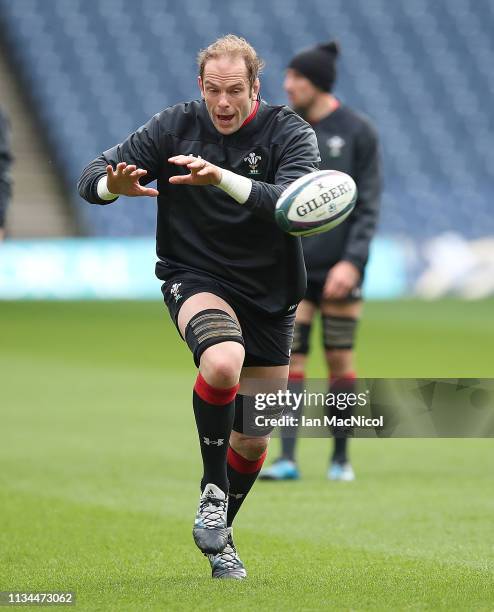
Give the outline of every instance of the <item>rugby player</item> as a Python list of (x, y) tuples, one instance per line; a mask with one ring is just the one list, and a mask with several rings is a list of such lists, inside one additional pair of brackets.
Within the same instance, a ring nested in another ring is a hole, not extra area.
[[(381, 176), (378, 138), (375, 129), (368, 119), (340, 102), (332, 93), (336, 75), (336, 60), (340, 51), (336, 42), (328, 42), (301, 52), (288, 63), (284, 84), (292, 108), (311, 124), (317, 136), (321, 157), (320, 168), (342, 171), (353, 177), (358, 187), (358, 199), (354, 210), (347, 220), (329, 232), (302, 239), (308, 279), (307, 292), (297, 309), (294, 339), (290, 364), (290, 388), (295, 393), (303, 391), (306, 361), (311, 327), (316, 311), (321, 313), (323, 342), (329, 375), (330, 391), (335, 393), (354, 392), (355, 380), (354, 347), (357, 324), (362, 311), (362, 298), (361, 289), (371, 240), (375, 232), (381, 196)], [(281, 430), (282, 453), (280, 458), (261, 473), (261, 478), (274, 480), (297, 479), (300, 474), (295, 458), (297, 427), (288, 427)], [(328, 471), (328, 479), (350, 481), (355, 477), (348, 455), (348, 439), (346, 430), (335, 429), (333, 450)], [(349, 416), (338, 412), (341, 417)]]
[[(243, 579), (247, 574), (233, 544), (232, 523), (258, 475), (266, 455), (270, 430), (244, 434), (243, 397), (253, 379), (287, 380), (296, 306), (305, 293), (306, 277), (300, 240), (282, 232), (274, 222), (275, 203), (284, 189), (300, 176), (316, 170), (319, 159), (316, 137), (311, 127), (290, 108), (270, 105), (260, 99), (259, 73), (263, 65), (255, 50), (242, 38), (227, 34), (198, 54), (200, 99), (175, 105), (162, 111), (118, 145), (104, 152), (84, 169), (78, 185), (81, 196), (94, 204), (108, 204), (121, 195), (158, 197), (156, 276), (163, 281), (162, 290), (166, 305), (182, 339), (187, 343), (199, 368), (192, 399), (203, 464), (200, 499), (193, 530), (195, 542), (211, 563), (213, 577)], [(157, 178), (157, 189), (145, 186)]]

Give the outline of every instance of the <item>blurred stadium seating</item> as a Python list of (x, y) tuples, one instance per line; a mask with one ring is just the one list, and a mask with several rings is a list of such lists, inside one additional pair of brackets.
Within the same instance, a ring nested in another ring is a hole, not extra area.
[[(182, 4), (166, 0), (141, 0), (133, 4), (122, 0), (14, 0), (0, 0), (0, 32), (29, 94), (68, 184), (74, 184), (83, 166), (97, 154), (117, 142), (159, 110), (178, 101), (197, 97), (195, 52), (222, 33), (233, 32), (245, 36), (267, 61), (262, 87), (263, 98), (274, 103), (285, 102), (282, 84), (285, 63), (295, 51), (331, 37), (339, 39), (343, 50), (336, 92), (344, 102), (364, 111), (376, 122), (382, 136), (386, 186), (380, 230), (385, 233), (427, 238), (454, 229), (470, 239), (494, 233), (490, 186), (494, 178), (494, 114), (492, 104), (494, 93), (494, 3), (490, 0), (418, 0), (397, 2), (389, 0), (282, 0), (218, 3), (207, 0), (191, 0)], [(78, 216), (89, 235), (150, 235), (154, 229), (154, 201), (129, 201), (114, 208), (90, 207), (82, 203), (74, 191), (71, 195)]]

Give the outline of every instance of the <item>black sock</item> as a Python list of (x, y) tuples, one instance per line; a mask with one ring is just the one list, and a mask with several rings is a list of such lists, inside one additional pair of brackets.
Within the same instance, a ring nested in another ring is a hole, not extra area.
[(347, 454), (347, 447), (348, 437), (334, 437), (334, 445), (333, 450), (332, 461), (338, 463), (342, 464), (346, 463), (348, 459)]
[[(289, 426), (280, 427), (281, 447), (281, 452), (282, 458), (295, 462), (295, 451), (297, 440), (298, 426)], [(288, 381), (288, 389), (295, 394), (302, 394), (304, 390), (304, 376), (297, 374), (290, 374)], [(299, 409), (295, 412), (289, 408), (284, 414), (300, 419), (302, 414), (303, 407), (302, 402)]]
[[(337, 426), (333, 428), (334, 444), (332, 458), (332, 462), (343, 464), (348, 461), (348, 438), (352, 431), (347, 428), (341, 428)], [(340, 377), (331, 377), (330, 387), (329, 391), (333, 394), (344, 393), (348, 394), (355, 392), (355, 373), (352, 372)], [(352, 416), (352, 410), (349, 405), (343, 410), (333, 407), (331, 411), (331, 416), (344, 419)]]
[(235, 396), (239, 385), (226, 389), (217, 389), (208, 384), (199, 372), (194, 388), (193, 397), (193, 406), (199, 438), (204, 471), (201, 483), (201, 492), (208, 483), (213, 483), (226, 493), (228, 492), (228, 483), (226, 457), (229, 446), (229, 440), (233, 425)]
[(229, 497), (227, 519), (227, 525), (231, 526), (234, 519), (237, 513), (258, 476), (267, 453), (266, 450), (257, 460), (251, 461), (246, 459), (229, 446), (227, 456), (227, 470), (229, 482)]

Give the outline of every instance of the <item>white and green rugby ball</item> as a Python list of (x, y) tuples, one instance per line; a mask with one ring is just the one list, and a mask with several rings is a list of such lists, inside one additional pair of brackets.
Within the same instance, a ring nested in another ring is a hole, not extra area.
[(329, 230), (337, 226), (347, 218), (354, 208), (357, 197), (357, 188), (353, 179), (347, 174), (334, 170), (321, 170), (300, 177), (285, 190), (277, 202), (275, 212), (275, 219), (280, 228), (291, 235), (300, 236), (308, 236)]

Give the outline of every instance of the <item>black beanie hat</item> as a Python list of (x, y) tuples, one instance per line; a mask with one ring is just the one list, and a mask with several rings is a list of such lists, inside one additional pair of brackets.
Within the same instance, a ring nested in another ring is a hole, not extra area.
[(288, 67), (298, 71), (320, 89), (324, 91), (331, 92), (336, 76), (336, 59), (339, 54), (339, 45), (335, 40), (328, 43), (321, 44), (309, 49), (302, 51), (293, 57), (288, 66)]

